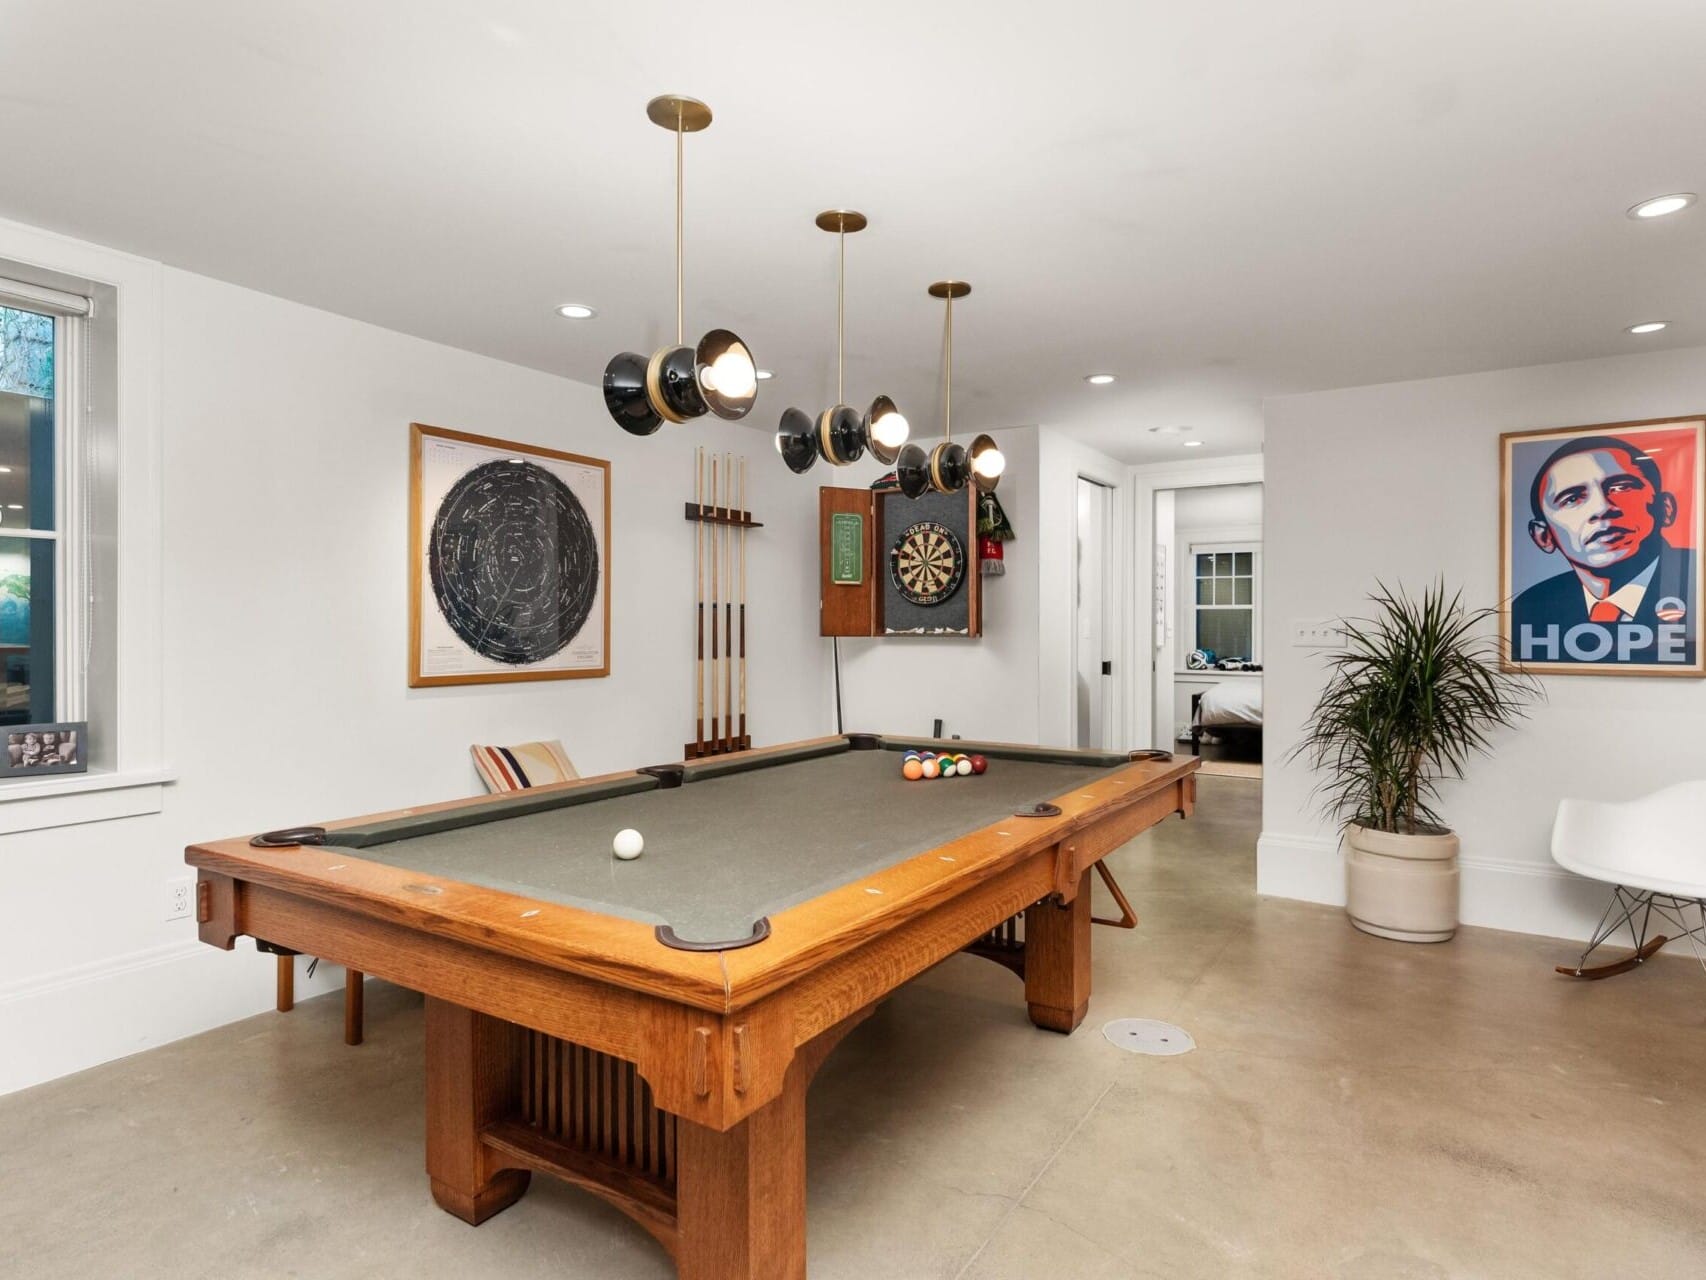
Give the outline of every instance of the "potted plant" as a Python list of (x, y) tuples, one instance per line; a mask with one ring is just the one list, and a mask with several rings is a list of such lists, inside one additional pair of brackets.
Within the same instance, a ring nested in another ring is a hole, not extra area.
[(1493, 731), (1518, 721), (1539, 689), (1531, 676), (1501, 669), (1497, 641), (1488, 632), (1494, 609), (1465, 609), (1459, 592), (1447, 597), (1443, 582), (1436, 582), (1417, 600), (1379, 585), (1373, 597), (1374, 617), (1340, 621), (1346, 646), (1328, 657), (1328, 678), (1292, 757), (1303, 757), (1322, 775), (1315, 791), (1327, 810), (1345, 823), (1347, 913), (1358, 930), (1415, 943), (1452, 938), (1458, 923), (1458, 841), (1433, 808), (1441, 778), (1462, 778), (1470, 757), (1488, 751)]

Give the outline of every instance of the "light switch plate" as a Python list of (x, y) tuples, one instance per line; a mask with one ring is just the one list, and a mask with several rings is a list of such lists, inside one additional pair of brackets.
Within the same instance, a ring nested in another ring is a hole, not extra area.
[(1308, 619), (1291, 621), (1291, 647), (1308, 648), (1333, 648), (1342, 644), (1343, 634), (1338, 619)]

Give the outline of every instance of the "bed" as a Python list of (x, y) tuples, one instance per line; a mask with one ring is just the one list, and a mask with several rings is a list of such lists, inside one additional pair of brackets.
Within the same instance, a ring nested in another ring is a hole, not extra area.
[(1239, 754), (1250, 754), (1260, 759), (1263, 717), (1261, 678), (1232, 678), (1220, 681), (1203, 691), (1192, 696), (1191, 737), (1193, 755), (1199, 755), (1204, 734), (1208, 732)]

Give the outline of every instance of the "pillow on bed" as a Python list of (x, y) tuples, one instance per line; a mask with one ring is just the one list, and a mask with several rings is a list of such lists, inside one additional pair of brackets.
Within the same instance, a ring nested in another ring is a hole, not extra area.
[(507, 746), (472, 745), (471, 752), (477, 769), (489, 793), (511, 792), (536, 786), (576, 779), (578, 775), (558, 739)]

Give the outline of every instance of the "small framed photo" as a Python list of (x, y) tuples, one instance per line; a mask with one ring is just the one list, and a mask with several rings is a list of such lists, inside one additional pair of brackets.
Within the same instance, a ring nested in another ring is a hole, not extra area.
[(5, 754), (0, 759), (0, 780), (28, 776), (87, 772), (87, 722), (68, 722), (0, 726), (0, 734), (4, 735)]

